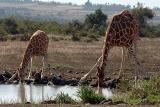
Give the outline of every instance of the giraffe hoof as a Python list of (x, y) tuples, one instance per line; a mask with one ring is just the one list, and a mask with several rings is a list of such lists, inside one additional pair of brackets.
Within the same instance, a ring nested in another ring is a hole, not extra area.
[(30, 80), (30, 77), (28, 77), (27, 80)]

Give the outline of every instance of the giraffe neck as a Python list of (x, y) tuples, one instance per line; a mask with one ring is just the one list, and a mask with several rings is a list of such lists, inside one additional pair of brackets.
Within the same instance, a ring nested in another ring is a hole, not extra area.
[(107, 40), (106, 38), (106, 40), (103, 47), (102, 52), (102, 59), (99, 67), (100, 69), (101, 71), (102, 69), (102, 73), (106, 65), (107, 60), (110, 47), (109, 46), (109, 42)]
[(25, 68), (26, 70), (26, 66), (27, 67), (29, 62), (31, 58), (31, 56), (27, 50), (24, 55), (23, 59), (21, 63), (20, 68), (24, 70)]

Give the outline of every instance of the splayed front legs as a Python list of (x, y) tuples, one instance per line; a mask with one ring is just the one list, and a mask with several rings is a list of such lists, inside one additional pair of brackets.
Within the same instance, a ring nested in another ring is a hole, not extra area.
[(98, 82), (97, 93), (98, 93), (102, 94), (102, 90), (104, 77), (104, 74), (103, 69), (102, 71), (100, 67), (97, 67), (97, 74)]
[(30, 71), (28, 77), (28, 79), (30, 79), (32, 72), (32, 61), (33, 61), (31, 56), (30, 63)]
[(42, 67), (41, 78), (45, 77), (44, 76), (44, 69), (45, 65), (48, 61), (47, 52), (42, 58)]

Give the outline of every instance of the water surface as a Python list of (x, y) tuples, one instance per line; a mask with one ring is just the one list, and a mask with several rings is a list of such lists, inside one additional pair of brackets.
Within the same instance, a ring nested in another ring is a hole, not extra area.
[[(68, 85), (64, 86), (59, 86), (43, 85), (44, 86), (40, 85), (24, 85), (25, 92), (25, 96), (27, 101), (30, 102), (38, 103), (44, 100), (53, 100), (57, 95), (58, 94), (62, 92), (69, 95), (71, 97), (76, 100), (80, 100), (77, 95), (77, 90), (78, 92), (79, 87), (67, 86)], [(0, 85), (0, 101), (1, 105), (3, 103), (20, 103), (21, 101), (20, 89), (20, 85)], [(105, 89), (102, 90), (103, 95), (106, 97), (111, 97), (112, 95), (112, 93), (110, 89), (105, 88)]]

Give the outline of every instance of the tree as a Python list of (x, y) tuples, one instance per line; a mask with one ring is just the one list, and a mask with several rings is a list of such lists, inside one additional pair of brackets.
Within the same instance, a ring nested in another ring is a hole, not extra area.
[(10, 34), (17, 34), (18, 33), (17, 26), (18, 26), (14, 18), (11, 17), (9, 18), (4, 19), (4, 23), (6, 31)]
[(86, 16), (85, 21), (85, 25), (89, 28), (97, 27), (104, 26), (106, 25), (107, 15), (104, 14), (101, 10), (102, 9), (97, 9), (95, 12), (90, 14)]
[(88, 30), (92, 30), (93, 31), (98, 32), (99, 35), (103, 35), (105, 31), (107, 17), (108, 16), (104, 14), (101, 9), (97, 9), (95, 12), (90, 14), (86, 16), (85, 21), (85, 25)]
[(140, 35), (142, 36), (146, 36), (145, 33), (146, 32), (148, 31), (146, 30), (149, 25), (147, 22), (147, 20), (151, 20), (154, 16), (154, 14), (152, 10), (153, 9), (151, 9), (147, 7), (143, 7), (143, 5), (139, 3), (137, 3), (137, 7), (136, 7), (132, 9), (133, 15), (134, 13), (137, 17), (139, 22), (140, 30)]

